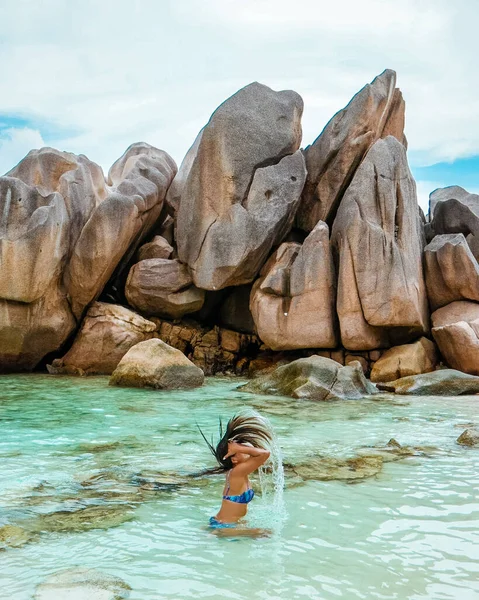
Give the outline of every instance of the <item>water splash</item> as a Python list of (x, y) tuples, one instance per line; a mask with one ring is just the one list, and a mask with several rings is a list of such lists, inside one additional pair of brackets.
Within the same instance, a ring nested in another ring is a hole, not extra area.
[(263, 421), (271, 434), (272, 440), (269, 448), (270, 452), (270, 457), (266, 464), (260, 467), (258, 471), (262, 502), (258, 517), (261, 527), (267, 527), (278, 533), (281, 529), (287, 517), (287, 513), (284, 501), (284, 470), (281, 450), (278, 438), (270, 421), (264, 416), (253, 410), (249, 410), (247, 413)]

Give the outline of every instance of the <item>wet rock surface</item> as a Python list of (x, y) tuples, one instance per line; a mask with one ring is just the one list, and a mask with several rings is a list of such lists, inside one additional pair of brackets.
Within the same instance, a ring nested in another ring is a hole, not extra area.
[(126, 582), (119, 578), (91, 568), (74, 567), (74, 568), (66, 569), (53, 574), (46, 578), (44, 582), (37, 586), (33, 600), (123, 600), (128, 598), (130, 594), (131, 588)]
[(398, 394), (415, 395), (434, 395), (453, 396), (465, 394), (475, 394), (479, 393), (479, 377), (469, 375), (459, 371), (451, 369), (441, 369), (433, 372), (414, 376), (403, 377), (397, 380), (386, 383), (377, 383), (378, 389), (391, 392)]
[(169, 346), (160, 339), (152, 339), (133, 346), (122, 359), (110, 378), (110, 385), (115, 385), (131, 387), (151, 387), (157, 389), (170, 389), (202, 386), (204, 379), (203, 371), (186, 358), (183, 353)]
[(364, 376), (361, 366), (358, 362), (353, 362), (344, 367), (330, 359), (314, 355), (308, 358), (299, 359), (276, 369), (269, 374), (259, 376), (240, 388), (244, 391), (254, 393), (291, 396), (294, 398), (324, 401), (346, 399), (358, 399), (377, 392), (376, 388)]
[(467, 428), (457, 439), (457, 443), (462, 445), (471, 447), (475, 446), (479, 446), (479, 428)]

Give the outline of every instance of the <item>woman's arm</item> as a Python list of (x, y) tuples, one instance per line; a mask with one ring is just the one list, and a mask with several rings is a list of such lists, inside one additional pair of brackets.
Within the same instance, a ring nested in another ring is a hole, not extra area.
[(228, 454), (224, 457), (225, 459), (237, 453), (249, 454), (251, 458), (245, 462), (239, 464), (234, 467), (235, 474), (242, 475), (246, 475), (255, 471), (269, 458), (270, 452), (262, 448), (258, 448), (233, 442), (229, 442), (228, 447)]

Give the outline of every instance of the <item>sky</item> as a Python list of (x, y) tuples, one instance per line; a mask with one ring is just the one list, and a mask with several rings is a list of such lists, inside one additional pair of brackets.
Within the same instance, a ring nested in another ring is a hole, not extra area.
[(304, 98), (303, 147), (313, 142), (333, 114), (345, 106), (357, 91), (386, 68), (395, 69), (406, 104), (406, 134), (409, 142), (408, 159), (417, 182), (419, 203), (426, 211), (429, 193), (440, 186), (457, 185), (479, 194), (479, 78), (477, 74), (477, 24), (479, 20), (479, 0), (288, 0), (0, 0), (0, 175), (8, 171), (32, 149), (47, 145), (87, 156), (106, 170), (133, 142), (144, 141), (168, 152), (179, 163), (216, 106), (243, 86), (256, 80), (277, 90), (294, 89)]

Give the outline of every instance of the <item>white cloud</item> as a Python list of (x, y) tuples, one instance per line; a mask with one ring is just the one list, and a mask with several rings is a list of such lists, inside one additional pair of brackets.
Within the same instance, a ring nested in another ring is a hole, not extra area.
[(27, 128), (9, 128), (0, 131), (0, 174), (4, 174), (16, 165), (31, 149), (40, 148), (45, 144), (39, 131)]
[(44, 137), (61, 149), (84, 153), (106, 169), (132, 142), (143, 140), (163, 148), (179, 162), (217, 105), (242, 86), (256, 79), (276, 89), (295, 89), (305, 98), (304, 145), (313, 141), (333, 114), (349, 101), (353, 94), (385, 68), (395, 68), (407, 105), (407, 134), (411, 150), (426, 164), (479, 153), (479, 81), (476, 77), (476, 25), (479, 14), (478, 0), (421, 0), (336, 0), (297, 0), (294, 4), (285, 0), (143, 0), (139, 2), (104, 0), (66, 3), (61, 0), (44, 0), (41, 4), (23, 0), (3, 0), (2, 7), (0, 58), (2, 70), (0, 81), (0, 113), (28, 115), (74, 133)]

